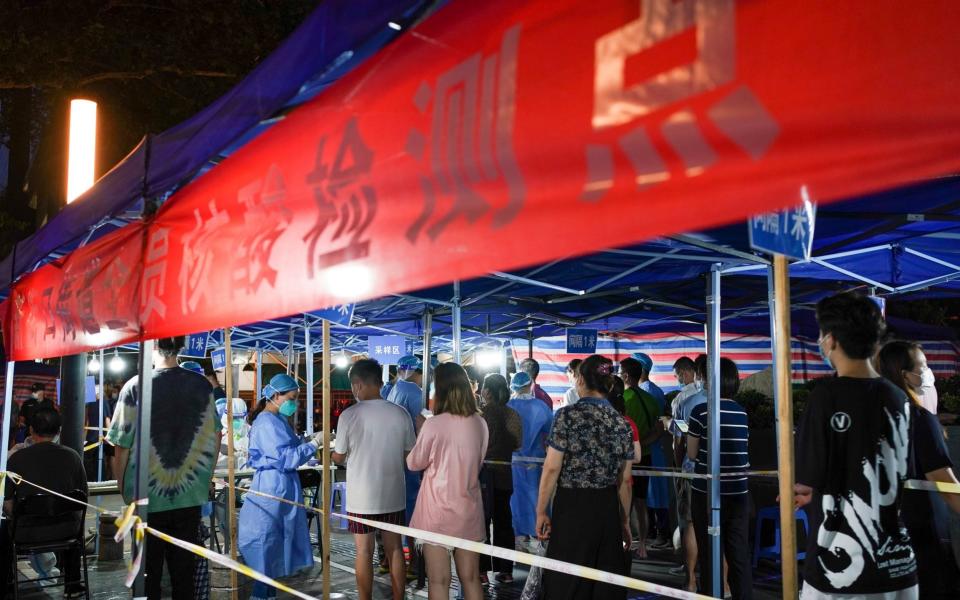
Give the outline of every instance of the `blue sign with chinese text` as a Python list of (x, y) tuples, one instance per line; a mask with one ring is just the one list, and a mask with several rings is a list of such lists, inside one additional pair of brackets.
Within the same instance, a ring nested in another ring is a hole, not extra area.
[(597, 343), (597, 331), (593, 329), (575, 328), (568, 328), (566, 331), (566, 354), (592, 354), (596, 353)]
[(397, 363), (401, 357), (412, 353), (412, 345), (409, 339), (402, 336), (372, 336), (368, 338), (368, 356), (384, 365), (392, 365)]
[(206, 332), (202, 333), (192, 334), (187, 336), (185, 346), (180, 356), (195, 358), (205, 358), (206, 356), (208, 334)]
[(225, 369), (226, 365), (226, 352), (225, 348), (214, 349), (211, 353), (211, 359), (212, 365), (214, 370), (221, 370)]
[(355, 303), (340, 305), (325, 309), (311, 312), (312, 315), (339, 325), (350, 326), (352, 322), (352, 318), (354, 313)]
[(753, 249), (782, 255), (801, 260), (808, 260), (811, 254), (814, 236), (815, 216), (816, 212), (815, 205), (808, 199), (805, 188), (802, 192), (803, 202), (800, 206), (779, 212), (757, 215), (749, 219), (749, 233), (750, 245)]

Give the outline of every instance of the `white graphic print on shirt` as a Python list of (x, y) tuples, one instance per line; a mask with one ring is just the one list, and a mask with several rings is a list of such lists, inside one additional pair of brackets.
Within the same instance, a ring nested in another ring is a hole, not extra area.
[[(863, 572), (868, 561), (894, 578), (913, 572), (915, 560), (911, 545), (898, 543), (885, 534), (880, 522), (880, 508), (893, 505), (897, 500), (900, 481), (906, 476), (907, 468), (909, 432), (909, 412), (895, 416), (884, 408), (893, 439), (880, 438), (877, 454), (873, 462), (866, 458), (861, 462), (869, 496), (865, 498), (850, 490), (845, 496), (824, 494), (822, 501), (824, 518), (817, 534), (817, 541), (820, 547), (840, 560), (846, 555), (845, 567), (834, 570), (819, 558), (824, 573), (834, 589), (844, 589), (854, 584)], [(907, 533), (902, 531), (902, 540), (908, 540)], [(853, 531), (852, 536), (841, 530)]]

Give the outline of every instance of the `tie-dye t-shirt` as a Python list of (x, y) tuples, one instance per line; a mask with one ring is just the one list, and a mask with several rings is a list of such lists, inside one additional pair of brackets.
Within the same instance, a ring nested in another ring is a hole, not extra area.
[[(218, 454), (217, 438), (221, 425), (216, 415), (212, 386), (203, 376), (179, 367), (155, 370), (152, 390), (149, 510), (155, 512), (198, 506), (208, 501), (209, 487)], [(133, 500), (137, 469), (137, 458), (134, 449), (138, 410), (137, 377), (133, 377), (122, 389), (106, 440), (114, 446), (132, 449), (124, 477), (124, 499), (129, 502)]]

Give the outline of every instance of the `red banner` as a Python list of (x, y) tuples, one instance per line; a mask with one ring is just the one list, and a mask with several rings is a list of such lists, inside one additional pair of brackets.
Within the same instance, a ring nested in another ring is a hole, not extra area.
[(960, 2), (826, 2), (691, 0), (514, 2), (453, 1), (351, 74), (174, 196), (148, 225), (127, 228), (17, 282), (5, 312), (4, 337), (10, 357), (21, 359), (59, 355), (145, 337), (159, 337), (244, 323), (428, 286), (733, 221), (797, 202), (802, 184), (819, 203), (849, 197), (956, 170), (960, 164), (960, 35)]

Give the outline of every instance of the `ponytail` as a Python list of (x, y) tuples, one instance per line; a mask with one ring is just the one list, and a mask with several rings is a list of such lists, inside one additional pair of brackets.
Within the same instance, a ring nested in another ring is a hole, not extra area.
[(254, 422), (259, 414), (265, 410), (266, 403), (268, 402), (268, 399), (262, 396), (258, 401), (253, 410), (248, 414), (247, 419), (248, 424), (253, 425)]

